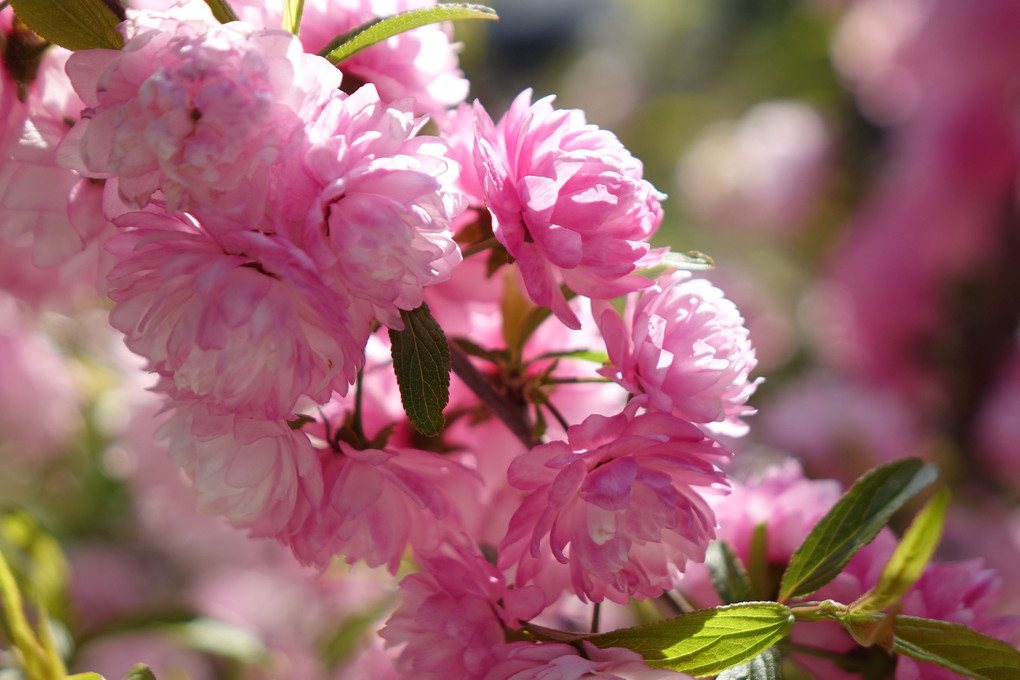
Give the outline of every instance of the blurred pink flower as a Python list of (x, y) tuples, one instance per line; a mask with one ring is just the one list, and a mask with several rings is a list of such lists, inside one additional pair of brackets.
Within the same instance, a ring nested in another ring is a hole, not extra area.
[(688, 560), (703, 560), (705, 547), (715, 534), (716, 518), (703, 494), (722, 493), (727, 485), (726, 477), (718, 467), (730, 454), (692, 424), (660, 411), (636, 415), (637, 399), (624, 412), (612, 417), (594, 415), (568, 430), (568, 440), (546, 443), (515, 459), (508, 472), (511, 485), (531, 492), (511, 520), (507, 535), (500, 548), (500, 567), (516, 566), (517, 584), (540, 583), (550, 598), (558, 597), (561, 588), (570, 589), (583, 600), (627, 602), (630, 597), (647, 600), (671, 588)]
[(692, 422), (706, 425), (712, 432), (733, 436), (744, 435), (749, 428), (739, 418), (755, 412), (746, 402), (761, 380), (749, 381), (749, 375), (756, 365), (755, 353), (741, 316), (735, 305), (707, 280), (690, 278), (690, 272), (677, 271), (659, 278), (652, 287), (629, 300), (623, 318), (607, 302), (595, 305), (596, 319), (605, 338), (610, 364), (598, 372), (614, 380), (634, 394), (647, 394), (650, 408), (663, 411)]
[(502, 645), (498, 650), (498, 660), (483, 680), (677, 680), (691, 677), (685, 674), (670, 670), (649, 668), (639, 653), (623, 648), (599, 648), (584, 640), (584, 655), (574, 646), (557, 643), (540, 644), (529, 642), (518, 642)]
[(377, 318), (392, 328), (402, 328), (399, 311), (414, 309), (422, 303), (424, 287), (447, 279), (461, 258), (449, 227), (451, 219), (463, 210), (462, 197), (451, 189), (457, 165), (445, 157), (448, 147), (439, 137), (416, 136), (422, 122), (399, 105), (387, 106), (379, 98), (374, 87), (365, 86), (349, 96), (336, 92), (322, 111), (306, 125), (307, 143), (283, 163), (275, 175), (274, 204), (293, 240), (314, 258), (332, 285), (372, 304)]
[(126, 44), (121, 51), (99, 49), (76, 52), (68, 62), (67, 69), (75, 88), (87, 107), (59, 149), (62, 162), (88, 176), (107, 178), (129, 209), (142, 208), (159, 192), (171, 212), (205, 206), (221, 211), (235, 209), (246, 215), (260, 216), (266, 188), (266, 167), (287, 150), (303, 121), (317, 111), (340, 82), (340, 73), (322, 58), (304, 53), (296, 37), (283, 30), (259, 30), (240, 22), (219, 25), (203, 2), (177, 3), (166, 12), (147, 10), (131, 11), (127, 22), (120, 25)]
[(157, 432), (157, 437), (168, 440), (169, 452), (191, 482), (203, 512), (225, 516), (234, 526), (247, 529), (253, 537), (273, 537), (285, 542), (302, 526), (307, 512), (321, 504), (324, 493), (323, 473), (316, 453), (306, 435), (291, 428), (286, 422), (253, 419), (234, 414), (214, 415), (200, 400), (174, 403), (175, 412)]
[(519, 265), (530, 297), (537, 304), (550, 307), (558, 318), (573, 329), (581, 325), (560, 288), (562, 283), (578, 294), (606, 300), (648, 286), (647, 280), (633, 272), (649, 251), (648, 240), (661, 221), (663, 195), (642, 178), (643, 168), (613, 134), (586, 123), (581, 110), (555, 110), (550, 96), (531, 104), (531, 90), (526, 90), (517, 97), (506, 114), (495, 125), (480, 104), (475, 104), (475, 160), (492, 220), (493, 233)]
[(110, 276), (110, 297), (115, 303), (109, 322), (125, 334), (128, 347), (149, 360), (148, 368), (169, 379), (162, 386), (176, 399), (204, 398), (213, 412), (237, 411), (268, 418), (288, 418), (302, 393), (323, 404), (334, 390), (344, 394), (362, 363), (370, 322), (363, 310), (352, 309), (350, 301), (326, 287), (305, 254), (280, 237), (259, 232), (228, 230), (214, 236), (185, 214), (128, 213), (116, 222), (125, 232), (111, 238), (107, 247), (120, 259)]

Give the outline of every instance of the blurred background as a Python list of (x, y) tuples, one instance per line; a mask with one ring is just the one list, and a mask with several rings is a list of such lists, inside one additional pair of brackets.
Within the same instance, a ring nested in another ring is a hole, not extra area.
[[(939, 559), (981, 558), (1005, 578), (996, 611), (1020, 612), (1020, 511), (1020, 220), (1017, 178), (1020, 140), (1020, 2), (994, 0), (498, 0), (499, 23), (464, 23), (455, 27), (472, 92), (496, 118), (524, 87), (555, 98), (558, 108), (583, 108), (589, 121), (614, 132), (645, 166), (645, 176), (669, 197), (656, 245), (707, 253), (717, 265), (705, 274), (741, 308), (758, 352), (759, 387), (749, 437), (729, 443), (737, 453), (734, 473), (741, 476), (793, 455), (811, 477), (850, 481), (877, 463), (916, 455), (938, 463), (955, 496)], [(118, 677), (143, 656), (160, 669), (159, 678), (383, 677), (388, 663), (372, 635), (393, 602), (389, 579), (357, 568), (334, 578), (312, 579), (279, 547), (249, 540), (194, 510), (194, 499), (152, 440), (157, 403), (144, 397), (144, 375), (99, 313), (30, 315), (10, 298), (0, 306), (0, 494), (5, 510), (1, 540), (54, 613), (65, 618), (65, 644), (76, 643), (74, 666)], [(65, 550), (67, 564), (51, 556)]]

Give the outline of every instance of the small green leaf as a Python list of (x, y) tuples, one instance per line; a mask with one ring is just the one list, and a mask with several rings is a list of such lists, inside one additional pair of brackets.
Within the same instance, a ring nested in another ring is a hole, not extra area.
[(76, 0), (72, 2), (65, 0), (11, 0), (11, 4), (18, 17), (33, 31), (47, 40), (70, 50), (105, 48), (118, 50), (124, 46), (123, 37), (115, 30), (120, 20), (102, 0)]
[(499, 18), (496, 12), (489, 7), (471, 4), (449, 3), (427, 8), (412, 10), (366, 24), (335, 40), (323, 50), (325, 58), (335, 65), (364, 49), (395, 35), (426, 25), (445, 21), (467, 19), (477, 19), (494, 20)]
[(873, 469), (860, 478), (854, 485), (818, 523), (792, 557), (782, 580), (778, 600), (783, 603), (791, 598), (809, 595), (825, 585), (838, 575), (859, 549), (874, 539), (893, 513), (912, 497), (935, 481), (937, 477), (937, 469), (916, 459), (904, 459)]
[(440, 433), (446, 421), (442, 412), (449, 400), (449, 389), (451, 364), (446, 338), (440, 326), (431, 315), (425, 303), (411, 311), (400, 311), (405, 327), (402, 331), (389, 330), (394, 368), (404, 410), (414, 427), (423, 434), (433, 436)]
[(226, 0), (205, 0), (216, 20), (223, 24), (238, 20), (238, 17)]
[(714, 262), (711, 257), (698, 251), (690, 251), (683, 253), (670, 251), (665, 254), (662, 260), (661, 264), (677, 269), (696, 270), (705, 270), (714, 268)]
[(633, 650), (642, 655), (650, 667), (679, 671), (698, 677), (712, 675), (748, 662), (784, 638), (792, 627), (794, 620), (791, 610), (782, 604), (771, 602), (744, 603), (697, 611), (671, 619), (651, 624), (590, 637), (590, 641), (600, 648), (621, 647)]
[(156, 680), (156, 677), (148, 666), (143, 664), (135, 664), (127, 676), (125, 676), (124, 680)]
[(935, 620), (906, 616), (898, 616), (895, 625), (894, 651), (922, 662), (933, 663), (965, 676), (979, 680), (1016, 680), (1020, 675), (1020, 651), (1006, 643), (959, 624)]
[(853, 605), (853, 609), (864, 612), (875, 612), (884, 610), (894, 604), (907, 593), (924, 571), (940, 540), (949, 503), (950, 495), (947, 489), (942, 489), (933, 496), (915, 518), (903, 536), (896, 549), (884, 568), (876, 585)]
[(781, 664), (781, 656), (777, 648), (771, 647), (746, 663), (726, 670), (719, 674), (715, 680), (778, 680), (782, 679)]
[(103, 676), (97, 673), (93, 672), (85, 672), (67, 676), (66, 680), (106, 680)]
[(710, 543), (706, 552), (705, 563), (709, 570), (713, 585), (724, 605), (751, 600), (751, 584), (743, 564), (727, 543), (718, 540)]
[(286, 0), (283, 14), (282, 27), (285, 30), (290, 32), (295, 35), (299, 33), (303, 11), (304, 0)]

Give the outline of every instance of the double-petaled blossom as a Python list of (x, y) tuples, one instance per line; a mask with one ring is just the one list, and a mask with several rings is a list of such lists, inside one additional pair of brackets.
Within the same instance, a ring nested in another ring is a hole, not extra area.
[(323, 404), (334, 390), (343, 393), (355, 379), (369, 331), (369, 318), (341, 295), (325, 286), (309, 258), (292, 244), (276, 235), (227, 229), (212, 234), (185, 214), (138, 213), (127, 213), (116, 222), (125, 231), (113, 237), (107, 247), (120, 259), (110, 275), (111, 325), (125, 333), (127, 347), (148, 359), (148, 368), (166, 378), (163, 389), (176, 399), (204, 399), (214, 411), (247, 413), (254, 417), (287, 418), (301, 394)]
[(283, 30), (259, 30), (242, 22), (218, 23), (203, 2), (179, 2), (167, 12), (147, 10), (132, 12), (120, 28), (126, 41), (123, 50), (92, 49), (75, 53), (66, 67), (76, 91), (87, 106), (60, 148), (61, 161), (87, 176), (107, 178), (129, 210), (141, 208), (156, 196), (172, 211), (207, 207), (218, 211), (235, 210), (249, 216), (261, 214), (270, 165), (298, 139), (304, 120), (312, 116), (340, 84), (340, 73), (324, 59), (303, 53), (299, 40)]
[(728, 482), (718, 466), (730, 454), (694, 425), (663, 412), (636, 413), (637, 399), (623, 413), (610, 417), (595, 415), (568, 429), (567, 440), (543, 444), (516, 458), (507, 472), (511, 485), (531, 492), (514, 515), (500, 550), (500, 565), (504, 568), (516, 567), (517, 584), (536, 582), (552, 596), (558, 595), (557, 588), (571, 590), (584, 600), (600, 601), (606, 598), (617, 602), (654, 597), (669, 589), (688, 560), (700, 560), (715, 531), (715, 516), (703, 494), (722, 493)]
[(756, 363), (755, 352), (739, 311), (723, 292), (704, 279), (691, 278), (689, 272), (679, 271), (659, 277), (655, 285), (629, 301), (622, 318), (608, 303), (596, 307), (596, 319), (604, 336), (610, 364), (599, 371), (635, 394), (646, 394), (651, 408), (667, 412), (694, 423), (705, 424), (711, 431), (732, 436), (745, 434), (748, 428), (738, 417), (755, 412), (746, 402), (759, 383), (748, 378)]
[(648, 240), (661, 221), (663, 195), (642, 177), (643, 167), (612, 134), (586, 122), (581, 110), (554, 110), (550, 96), (531, 104), (531, 90), (522, 92), (496, 125), (479, 103), (475, 105), (475, 162), (487, 206), (491, 214), (493, 234), (519, 264), (530, 297), (535, 303), (550, 307), (559, 319), (574, 329), (581, 325), (560, 287), (564, 284), (575, 292), (593, 298), (608, 299), (648, 286), (648, 281), (634, 272), (639, 262), (649, 254)]
[(649, 668), (639, 653), (623, 648), (600, 648), (587, 641), (583, 641), (584, 655), (574, 646), (557, 643), (539, 644), (528, 642), (507, 643), (497, 650), (498, 660), (489, 672), (484, 676), (484, 680), (680, 680), (690, 677), (676, 671)]
[(435, 549), (444, 540), (461, 532), (469, 511), (475, 512), (473, 500), (480, 491), (480, 480), (467, 469), (437, 454), (411, 449), (356, 449), (339, 440), (336, 452), (327, 450), (320, 453), (325, 487), (324, 499), (290, 543), (298, 559), (308, 563), (327, 565), (333, 555), (341, 555), (352, 564), (362, 559), (370, 567), (386, 566), (395, 573), (409, 545), (417, 551)]
[(378, 319), (392, 327), (401, 328), (399, 310), (411, 310), (421, 304), (423, 287), (447, 279), (461, 255), (449, 228), (451, 219), (464, 210), (461, 195), (450, 188), (458, 164), (446, 158), (447, 144), (435, 136), (416, 135), (423, 122), (400, 105), (385, 106), (373, 86), (365, 86), (349, 96), (336, 92), (321, 112), (306, 125), (306, 141), (300, 150), (281, 164), (275, 178), (274, 206), (278, 215), (277, 221), (315, 260), (333, 286), (372, 304)]
[(418, 556), (423, 571), (406, 576), (400, 583), (401, 602), (380, 633), (389, 646), (402, 646), (396, 661), (397, 670), (403, 674), (423, 680), (445, 680), (449, 678), (481, 680), (497, 660), (497, 649), (505, 643), (505, 628), (520, 628), (520, 622), (534, 617), (546, 604), (544, 596), (534, 587), (512, 589), (508, 587), (502, 574), (479, 554), (461, 547), (451, 547), (444, 551)]

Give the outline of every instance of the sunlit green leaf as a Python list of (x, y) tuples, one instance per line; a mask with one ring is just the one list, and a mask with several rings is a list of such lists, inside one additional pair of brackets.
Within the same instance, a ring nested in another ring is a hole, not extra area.
[(862, 611), (882, 611), (894, 604), (907, 593), (924, 571), (940, 540), (950, 499), (949, 490), (943, 489), (934, 495), (916, 517), (902, 538), (883, 570), (876, 586), (856, 602), (853, 608)]
[(722, 541), (713, 541), (708, 547), (704, 564), (708, 567), (713, 585), (724, 605), (751, 600), (751, 584), (744, 566), (728, 544)]
[(656, 623), (589, 637), (591, 642), (602, 648), (621, 647), (633, 650), (642, 655), (650, 667), (679, 671), (698, 677), (716, 674), (748, 662), (784, 638), (793, 624), (794, 619), (789, 608), (775, 602), (757, 602), (723, 606), (713, 609), (701, 610)]
[(411, 311), (400, 311), (405, 327), (402, 331), (389, 330), (394, 368), (404, 410), (414, 427), (423, 434), (431, 436), (439, 434), (446, 422), (442, 412), (449, 400), (449, 389), (451, 364), (446, 338), (440, 326), (431, 315), (425, 303)]
[(303, 11), (304, 0), (286, 0), (284, 8), (282, 24), (283, 29), (290, 32), (295, 35), (299, 33)]
[(669, 251), (664, 256), (662, 260), (662, 265), (678, 269), (697, 270), (704, 270), (714, 268), (714, 262), (711, 257), (703, 253), (697, 251), (679, 252)]
[(221, 23), (227, 23), (239, 20), (236, 14), (232, 9), (226, 0), (205, 0), (206, 4), (210, 7), (215, 19)]
[(46, 677), (47, 669), (46, 653), (37, 639), (25, 613), (22, 595), (15, 578), (1, 552), (0, 555), (0, 604), (2, 604), (4, 630), (11, 644), (19, 650), (29, 677)]
[(93, 672), (85, 672), (67, 676), (66, 680), (106, 680), (103, 676), (97, 673)]
[(486, 6), (470, 4), (450, 3), (427, 8), (412, 10), (371, 22), (337, 38), (321, 52), (331, 63), (336, 64), (364, 49), (395, 35), (429, 24), (452, 20), (475, 19), (496, 20), (498, 16), (495, 11)]
[(978, 632), (960, 624), (907, 616), (898, 616), (895, 623), (894, 651), (920, 661), (933, 663), (965, 676), (979, 680), (1015, 680), (1020, 677), (1020, 651), (1006, 643)]
[(71, 50), (98, 48), (119, 49), (124, 46), (123, 37), (115, 30), (120, 20), (108, 6), (101, 0), (11, 0), (11, 5), (19, 18), (33, 31), (51, 42)]
[(792, 557), (780, 586), (779, 601), (786, 601), (791, 598), (809, 595), (825, 585), (838, 575), (859, 549), (871, 541), (886, 524), (892, 514), (908, 500), (935, 481), (937, 474), (936, 468), (916, 459), (903, 459), (872, 470), (860, 478), (854, 485), (818, 523)]
[(135, 664), (127, 676), (125, 676), (124, 680), (156, 680), (155, 676), (149, 667), (143, 664)]
[(724, 671), (717, 676), (716, 680), (778, 680), (782, 679), (781, 662), (781, 656), (777, 648), (771, 647), (746, 663)]

